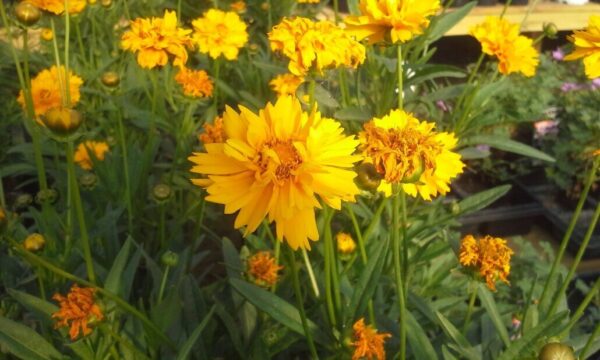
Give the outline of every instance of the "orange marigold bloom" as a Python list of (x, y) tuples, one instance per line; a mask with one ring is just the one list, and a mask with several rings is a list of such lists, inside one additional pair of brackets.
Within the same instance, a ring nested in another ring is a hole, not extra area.
[(256, 253), (247, 260), (248, 273), (256, 285), (266, 287), (270, 287), (277, 283), (279, 270), (283, 269), (283, 266), (278, 265), (275, 259), (269, 251), (262, 251)]
[(189, 35), (192, 31), (177, 27), (177, 16), (175, 12), (166, 10), (163, 18), (154, 17), (152, 18), (137, 18), (131, 22), (130, 30), (124, 33), (121, 39), (121, 47), (126, 50), (137, 53), (137, 59), (138, 63), (141, 67), (151, 69), (157, 66), (163, 66), (167, 64), (169, 56), (173, 57), (173, 65), (181, 67), (187, 62), (188, 56), (186, 48), (192, 45)]
[(182, 67), (175, 77), (176, 82), (180, 84), (183, 88), (183, 91), (186, 96), (195, 97), (210, 97), (213, 92), (213, 83), (206, 72), (203, 70), (192, 70), (185, 67)]
[(203, 124), (204, 132), (198, 136), (200, 141), (204, 144), (220, 143), (224, 143), (226, 140), (226, 135), (225, 130), (223, 124), (223, 117), (216, 117), (212, 125), (208, 123)]
[(52, 318), (57, 319), (55, 328), (70, 327), (69, 335), (72, 341), (77, 339), (81, 333), (85, 336), (89, 335), (92, 331), (88, 326), (90, 322), (99, 321), (103, 320), (104, 316), (101, 309), (94, 301), (94, 295), (97, 289), (91, 288), (81, 288), (74, 284), (66, 297), (56, 293), (52, 298), (59, 303), (60, 309), (56, 312), (52, 314)]
[(495, 282), (499, 279), (508, 285), (509, 282), (507, 278), (510, 272), (510, 261), (511, 257), (514, 253), (507, 245), (506, 240), (499, 238), (495, 238), (488, 235), (481, 239), (477, 240), (471, 235), (467, 235), (462, 239), (459, 257), (460, 264), (467, 267), (476, 269), (485, 280), (488, 287), (491, 291), (496, 291)]
[(304, 81), (304, 77), (293, 75), (295, 74), (281, 74), (273, 78), (269, 83), (272, 89), (276, 92), (278, 96), (291, 95), (295, 95), (298, 88)]
[(564, 59), (568, 61), (584, 58), (583, 62), (585, 67), (585, 73), (588, 78), (593, 79), (600, 77), (600, 15), (592, 15), (589, 19), (588, 27), (584, 30), (574, 32), (569, 38), (569, 39), (575, 46), (574, 52), (566, 56)]
[(87, 170), (91, 170), (93, 167), (93, 162), (88, 151), (92, 151), (95, 161), (102, 161), (105, 157), (105, 153), (109, 151), (109, 147), (106, 142), (86, 141), (79, 144), (75, 152), (74, 160), (82, 169)]
[(229, 60), (234, 60), (238, 57), (239, 49), (243, 47), (248, 41), (247, 25), (242, 20), (236, 12), (226, 12), (216, 9), (210, 9), (201, 17), (193, 21), (192, 25), (194, 29), (193, 40), (198, 45), (200, 52), (208, 54), (211, 58), (215, 59), (222, 55)]
[[(65, 0), (24, 0), (41, 9), (58, 15), (63, 13), (65, 9)], [(85, 7), (87, 3), (86, 0), (68, 0), (69, 10), (69, 14), (76, 14), (82, 12)]]
[(244, 13), (246, 10), (246, 4), (244, 1), (240, 0), (235, 2), (230, 5), (230, 9), (238, 13)]
[(351, 344), (354, 346), (354, 350), (352, 360), (359, 360), (364, 358), (369, 359), (385, 360), (385, 350), (384, 345), (385, 339), (391, 337), (391, 334), (385, 333), (378, 334), (376, 329), (374, 329), (372, 325), (367, 326), (364, 322), (364, 318), (362, 318), (353, 324), (354, 335), (354, 342)]

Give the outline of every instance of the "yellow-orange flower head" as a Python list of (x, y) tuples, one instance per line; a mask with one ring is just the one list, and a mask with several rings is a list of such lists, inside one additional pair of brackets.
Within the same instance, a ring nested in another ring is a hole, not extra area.
[(203, 126), (204, 132), (198, 136), (199, 140), (204, 144), (220, 143), (224, 143), (226, 139), (225, 131), (223, 125), (223, 117), (218, 117), (214, 119), (214, 124), (205, 123)]
[(290, 59), (288, 68), (291, 73), (297, 76), (303, 76), (311, 70), (321, 73), (326, 69), (344, 66), (355, 68), (365, 60), (365, 49), (363, 45), (356, 41), (343, 29), (328, 21), (321, 21), (315, 22), (307, 18), (297, 17), (295, 18), (284, 18), (280, 24), (276, 25), (268, 35), (272, 49)]
[[(75, 152), (74, 160), (82, 169), (87, 170), (91, 170), (93, 167), (93, 161), (100, 161), (104, 161), (105, 155), (109, 150), (109, 145), (105, 142), (90, 141), (86, 141), (79, 144)], [(91, 157), (89, 151), (91, 151), (94, 157), (94, 160)]]
[(192, 70), (185, 67), (182, 67), (175, 77), (176, 82), (182, 86), (184, 94), (187, 96), (199, 98), (212, 96), (213, 90), (213, 83), (206, 72), (203, 70)]
[(584, 58), (583, 62), (585, 67), (585, 73), (588, 78), (593, 79), (600, 77), (600, 15), (592, 15), (589, 19), (588, 27), (584, 30), (580, 31), (574, 31), (573, 35), (569, 37), (569, 40), (574, 43), (575, 47), (574, 52), (568, 55), (563, 59), (568, 60), (575, 60), (580, 58)]
[(383, 179), (378, 189), (388, 196), (392, 194), (392, 184), (400, 184), (405, 192), (412, 196), (420, 195), (423, 199), (428, 200), (439, 194), (445, 194), (450, 190), (449, 186), (450, 180), (460, 174), (465, 166), (458, 153), (452, 151), (457, 142), (454, 134), (434, 131), (435, 123), (420, 121), (410, 114), (400, 110), (394, 110), (382, 118), (375, 118), (364, 125), (364, 130), (358, 135), (361, 142), (360, 148), (367, 161), (372, 163)]
[(254, 283), (260, 286), (266, 287), (270, 287), (276, 284), (278, 280), (278, 271), (284, 268), (281, 266), (277, 265), (276, 260), (269, 251), (261, 251), (248, 258), (247, 263), (247, 271)]
[(462, 239), (460, 248), (459, 261), (462, 266), (475, 269), (484, 278), (489, 289), (496, 292), (495, 282), (499, 279), (507, 284), (509, 283), (507, 278), (510, 272), (510, 261), (513, 251), (507, 246), (507, 242), (504, 239), (487, 236), (478, 240), (471, 235), (467, 235)]
[[(43, 70), (39, 73), (31, 81), (31, 93), (33, 101), (33, 105), (36, 118), (47, 113), (50, 109), (62, 107), (64, 101), (63, 96), (63, 92), (66, 87), (66, 72), (63, 66), (59, 67), (53, 66), (51, 68)], [(69, 71), (69, 76), (70, 104), (75, 105), (80, 99), (80, 87), (83, 83), (83, 80)], [(22, 107), (26, 108), (25, 98), (22, 89), (17, 100)]]
[(85, 336), (89, 335), (93, 330), (87, 325), (91, 322), (103, 320), (104, 316), (99, 306), (95, 303), (94, 296), (96, 290), (93, 288), (81, 288), (74, 284), (66, 297), (59, 294), (54, 294), (53, 299), (59, 303), (60, 309), (56, 312), (52, 314), (52, 318), (57, 320), (54, 328), (70, 327), (69, 335), (72, 341), (76, 340), (81, 332)]
[(317, 4), (321, 1), (319, 0), (297, 0), (297, 3), (304, 3), (313, 4)]
[(216, 59), (222, 55), (229, 60), (233, 60), (237, 59), (239, 51), (248, 41), (247, 25), (242, 20), (236, 12), (226, 12), (216, 9), (210, 9), (201, 17), (193, 21), (192, 25), (194, 29), (193, 40), (198, 46), (200, 52), (208, 54), (211, 58)]
[(46, 242), (44, 236), (38, 233), (33, 233), (29, 235), (28, 235), (26, 239), (24, 240), (23, 245), (26, 250), (33, 252), (37, 251), (43, 248)]
[(295, 74), (280, 74), (271, 80), (269, 84), (273, 90), (278, 96), (291, 95), (295, 95), (298, 88), (304, 81), (304, 77), (293, 75)]
[(391, 337), (391, 334), (387, 333), (379, 333), (370, 325), (365, 325), (364, 318), (362, 318), (353, 324), (354, 335), (354, 342), (352, 343), (354, 350), (352, 357), (352, 360), (357, 360), (366, 359), (370, 360), (374, 359), (379, 360), (386, 360), (384, 347), (385, 339)]
[(169, 60), (169, 56), (173, 58), (173, 65), (183, 67), (187, 61), (188, 57), (187, 48), (191, 46), (191, 40), (189, 36), (191, 30), (184, 29), (177, 26), (177, 14), (173, 11), (166, 10), (163, 18), (156, 17), (148, 18), (138, 18), (131, 21), (130, 29), (124, 33), (121, 39), (121, 47), (126, 50), (137, 53), (137, 62), (141, 67), (149, 69), (166, 65)]
[(528, 77), (533, 76), (539, 63), (539, 54), (533, 46), (533, 41), (525, 36), (519, 35), (519, 25), (510, 23), (505, 19), (497, 17), (487, 17), (483, 23), (473, 26), (470, 30), (470, 34), (476, 38), (480, 43), (482, 48), (482, 52), (488, 55), (495, 56), (498, 60), (498, 69), (500, 73), (507, 75), (515, 72), (519, 72)]
[[(54, 14), (59, 15), (63, 13), (65, 9), (65, 0), (23, 0), (41, 9), (50, 12)], [(83, 11), (87, 4), (86, 0), (68, 0), (69, 14), (77, 14)]]
[(245, 2), (241, 0), (239, 1), (234, 2), (230, 5), (230, 9), (233, 11), (234, 11), (239, 14), (246, 12), (247, 6)]
[(204, 144), (206, 152), (193, 154), (189, 159), (196, 165), (190, 170), (196, 174), (208, 175), (208, 179), (192, 179), (193, 183), (207, 188), (208, 195), (205, 200), (225, 205), (225, 214), (238, 213), (235, 223), (236, 228), (246, 227), (246, 234), (255, 231), (265, 217), (276, 223), (276, 232), (279, 240), (285, 239), (292, 249), (310, 248), (309, 240), (317, 241), (319, 237), (315, 219), (314, 208), (321, 208), (317, 195), (329, 206), (340, 210), (341, 201), (354, 201), (354, 196), (360, 192), (352, 180), (356, 175), (352, 170), (353, 164), (361, 158), (353, 154), (359, 142), (352, 136), (345, 136), (339, 123), (331, 119), (322, 117), (316, 109), (310, 113), (303, 112), (299, 100), (289, 96), (282, 96), (273, 104), (269, 103), (257, 115), (241, 105), (239, 113), (228, 106), (222, 118), (227, 140), (222, 143)]
[(354, 35), (359, 39), (368, 38), (369, 43), (375, 43), (383, 41), (389, 41), (392, 43), (404, 43), (416, 36), (422, 34), (429, 25), (431, 16), (435, 15), (441, 7), (439, 0), (360, 0), (359, 7), (361, 15), (357, 16), (348, 16), (345, 20), (349, 32)]
[(336, 235), (337, 248), (338, 252), (345, 255), (350, 254), (354, 252), (356, 248), (356, 244), (350, 234), (342, 232), (341, 232)]

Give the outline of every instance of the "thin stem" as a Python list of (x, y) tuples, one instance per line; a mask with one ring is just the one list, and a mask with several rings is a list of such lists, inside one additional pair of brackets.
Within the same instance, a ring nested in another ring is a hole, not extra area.
[(334, 18), (336, 24), (339, 23), (340, 19), (339, 14), (339, 0), (333, 0), (333, 5), (335, 17)]
[(218, 112), (218, 108), (219, 102), (218, 103), (219, 93), (220, 71), (220, 58), (216, 58), (218, 59), (214, 59), (213, 65), (214, 67), (213, 74), (214, 72), (214, 80), (215, 78), (214, 84), (215, 82), (213, 93), (214, 106), (216, 111)]
[(0, 174), (0, 206), (3, 210), (4, 209), (6, 208), (5, 191), (4, 193), (3, 177), (1, 171)]
[(268, 26), (269, 32), (272, 27), (273, 22), (272, 17), (272, 7), (271, 0), (267, 0), (266, 3), (267, 3), (268, 11), (268, 19), (267, 17), (268, 22)]
[(500, 18), (503, 18), (509, 6), (511, 5), (512, 1), (513, 0), (507, 0), (500, 15)]
[(87, 59), (86, 59), (82, 36), (81, 34), (81, 30), (80, 21), (78, 18), (75, 22), (75, 30), (79, 49), (81, 58), (84, 63), (87, 63)]
[(359, 246), (359, 250), (361, 255), (361, 259), (363, 263), (363, 265), (367, 265), (368, 259), (365, 246), (364, 241), (358, 222), (351, 206), (347, 206), (346, 208), (351, 220), (353, 225), (356, 238)]
[(342, 103), (344, 107), (347, 107), (350, 103), (348, 86), (346, 78), (346, 74), (345, 69), (341, 68), (338, 71), (339, 78), (340, 90), (342, 98)]
[(41, 296), (42, 300), (46, 300), (47, 299), (45, 287), (42, 275), (42, 268), (40, 267), (36, 267), (36, 272), (39, 288), (40, 294), (40, 298)]
[(408, 289), (408, 265), (409, 261), (408, 251), (409, 243), (407, 233), (408, 220), (407, 219), (406, 195), (401, 186), (400, 187), (400, 191), (401, 217), (402, 239), (403, 262), (402, 264), (404, 292), (406, 296)]
[(586, 358), (587, 353), (590, 349), (595, 340), (600, 334), (600, 323), (598, 323), (592, 334), (590, 336), (584, 347), (581, 351), (579, 355), (579, 359), (585, 360)]
[(406, 312), (404, 288), (402, 281), (402, 271), (400, 250), (400, 240), (399, 233), (400, 229), (399, 216), (399, 210), (400, 206), (399, 201), (399, 195), (395, 192), (392, 196), (392, 223), (391, 234), (392, 250), (395, 279), (396, 290), (399, 312), (399, 318), (400, 327), (399, 331), (400, 335), (400, 347), (399, 351), (401, 360), (406, 360)]
[(476, 284), (470, 283), (471, 287), (473, 288), (470, 295), (468, 307), (466, 316), (462, 327), (462, 331), (463, 335), (464, 335), (470, 321), (474, 308), (474, 306), (478, 291), (478, 287)]
[[(66, 86), (63, 78), (61, 70), (60, 72), (61, 67), (61, 63), (56, 33), (56, 29), (54, 19), (55, 18), (51, 17), (50, 18), (51, 29), (54, 35), (52, 40), (55, 63), (58, 70), (58, 84), (61, 94), (66, 94)], [(61, 97), (62, 105), (66, 107), (67, 105), (65, 97)], [(65, 73), (66, 75), (66, 70)], [(67, 76), (68, 78), (68, 73)]]
[(385, 208), (388, 202), (388, 198), (386, 197), (381, 200), (380, 204), (375, 213), (369, 224), (363, 234), (363, 238), (365, 242), (366, 243), (369, 239), (376, 226), (379, 225), (379, 220), (383, 211)]
[(324, 245), (325, 286), (325, 295), (328, 313), (331, 324), (334, 328), (337, 326), (335, 309), (332, 291), (332, 266), (330, 252), (332, 248), (327, 242), (331, 242), (331, 236), (327, 236), (327, 233), (330, 232), (330, 224), (333, 214), (333, 213), (328, 211), (327, 207), (326, 210)]
[(399, 43), (399, 45), (397, 45), (397, 70), (398, 92), (398, 109), (403, 109), (404, 94), (403, 93), (403, 62), (402, 51), (402, 47)]
[(157, 302), (159, 304), (161, 303), (164, 293), (168, 277), (170, 269), (170, 266), (165, 266), (165, 271), (163, 272), (163, 276), (161, 282), (158, 295)]
[(309, 82), (308, 94), (309, 96), (309, 105), (310, 111), (312, 111), (314, 107), (316, 101), (315, 97), (315, 93), (316, 83), (315, 79), (311, 77), (311, 78)]
[(129, 234), (133, 234), (133, 214), (132, 197), (130, 177), (129, 171), (128, 160), (129, 159), (128, 155), (127, 144), (126, 142), (122, 116), (120, 110), (117, 115), (119, 138), (121, 148), (123, 164), (123, 168), (125, 179), (125, 194), (128, 217), (128, 230)]
[(320, 297), (320, 294), (316, 278), (311, 264), (306, 249), (302, 248), (302, 254), (303, 258), (312, 287), (315, 297), (318, 298)]
[(162, 250), (166, 249), (166, 243), (165, 222), (166, 213), (165, 209), (165, 205), (166, 204), (162, 203), (159, 206), (159, 238), (161, 250)]
[[(273, 243), (274, 249), (275, 264), (278, 265), (280, 264), (280, 255), (281, 241), (277, 240), (271, 230), (268, 221), (265, 219), (262, 224), (269, 238)], [(275, 292), (277, 288), (277, 283), (276, 281), (271, 288), (271, 292)]]
[(600, 289), (600, 278), (598, 278), (594, 284), (594, 285), (586, 295), (581, 303), (571, 317), (571, 319), (564, 330), (562, 332), (560, 337), (564, 337), (583, 315), (585, 310), (588, 306), (592, 300), (598, 293)]

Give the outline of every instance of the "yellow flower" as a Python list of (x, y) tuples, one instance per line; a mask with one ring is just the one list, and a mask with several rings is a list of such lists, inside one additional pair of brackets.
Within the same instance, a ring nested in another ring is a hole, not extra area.
[(359, 7), (361, 14), (360, 16), (348, 16), (345, 20), (349, 32), (360, 39), (367, 38), (370, 44), (388, 40), (394, 43), (404, 43), (410, 40), (414, 37), (423, 33), (430, 23), (429, 17), (435, 15), (441, 7), (439, 0), (360, 0)]
[(121, 39), (121, 47), (126, 50), (137, 53), (137, 62), (141, 67), (151, 69), (157, 66), (163, 66), (167, 64), (170, 55), (173, 59), (173, 64), (179, 67), (183, 67), (187, 61), (188, 57), (186, 48), (191, 46), (191, 40), (189, 36), (191, 30), (184, 29), (177, 27), (177, 16), (175, 12), (166, 10), (163, 18), (154, 17), (152, 18), (138, 18), (130, 22), (130, 30), (124, 33)]
[(248, 258), (247, 263), (248, 274), (250, 275), (255, 284), (265, 287), (270, 287), (276, 284), (278, 279), (278, 271), (284, 268), (281, 266), (277, 265), (276, 260), (271, 254), (270, 252), (265, 251), (261, 251)]
[[(74, 160), (82, 169), (87, 170), (91, 170), (93, 167), (93, 161), (104, 161), (105, 155), (109, 150), (109, 146), (106, 142), (86, 141), (79, 144), (75, 152)], [(91, 158), (89, 151), (93, 152), (94, 159)]]
[(352, 344), (354, 347), (354, 351), (352, 356), (352, 360), (369, 359), (386, 360), (384, 344), (385, 339), (391, 337), (391, 334), (387, 333), (383, 333), (379, 334), (371, 325), (367, 326), (364, 322), (364, 318), (362, 318), (353, 324), (354, 335), (354, 341)]
[(53, 299), (59, 303), (60, 309), (56, 312), (52, 314), (52, 318), (58, 320), (54, 328), (70, 327), (69, 333), (71, 340), (75, 341), (81, 333), (85, 336), (89, 335), (93, 331), (88, 327), (88, 323), (103, 320), (104, 316), (101, 309), (94, 301), (94, 295), (97, 289), (91, 288), (81, 288), (74, 284), (66, 297), (59, 294), (54, 294)]
[(592, 156), (600, 156), (600, 149), (598, 149), (592, 152)]
[[(58, 15), (63, 13), (65, 9), (65, 0), (23, 0), (41, 9)], [(69, 10), (69, 14), (76, 14), (82, 12), (85, 7), (87, 3), (86, 0), (68, 0)]]
[(513, 251), (507, 246), (507, 242), (500, 238), (495, 238), (488, 235), (481, 239), (477, 240), (471, 235), (467, 235), (462, 239), (459, 257), (459, 261), (462, 266), (476, 269), (485, 280), (489, 289), (496, 292), (495, 282), (499, 279), (507, 284), (509, 283), (507, 279), (510, 272), (510, 261)]
[(42, 39), (46, 41), (50, 41), (53, 39), (54, 35), (53, 31), (49, 28), (43, 28), (41, 29), (41, 33), (40, 35)]
[(182, 67), (175, 77), (176, 82), (180, 84), (183, 88), (183, 91), (186, 96), (195, 97), (210, 97), (213, 92), (213, 83), (206, 72), (202, 70), (191, 70), (185, 67)]
[(453, 134), (444, 132), (439, 133), (434, 131), (435, 124), (416, 119), (412, 115), (401, 110), (393, 110), (390, 114), (380, 118), (375, 118), (364, 125), (364, 130), (358, 135), (361, 142), (360, 148), (364, 155), (367, 163), (372, 163), (383, 179), (378, 189), (388, 196), (392, 194), (392, 184), (400, 184), (405, 192), (412, 196), (420, 195), (424, 200), (430, 200), (439, 193), (443, 195), (450, 191), (449, 184), (450, 180), (460, 174), (465, 165), (460, 159), (460, 155), (452, 151), (458, 141)]
[(218, 117), (214, 119), (214, 124), (212, 125), (208, 123), (203, 124), (204, 132), (198, 136), (199, 140), (204, 144), (220, 143), (224, 143), (226, 140), (226, 134), (223, 125), (223, 117)]
[(272, 89), (276, 92), (278, 96), (291, 95), (295, 95), (298, 88), (304, 81), (304, 77), (293, 75), (295, 74), (281, 74), (273, 78), (269, 83)]
[(515, 72), (519, 72), (528, 77), (534, 76), (539, 60), (539, 55), (533, 46), (533, 41), (525, 36), (519, 35), (519, 24), (513, 24), (502, 18), (489, 16), (483, 23), (473, 26), (468, 32), (480, 42), (483, 53), (497, 57), (498, 61), (498, 68), (499, 72), (506, 75)]
[(230, 5), (230, 9), (240, 14), (245, 12), (246, 10), (246, 4), (244, 1), (240, 0), (235, 2)]
[(600, 15), (592, 15), (589, 19), (588, 27), (584, 30), (580, 31), (574, 31), (573, 35), (569, 37), (569, 40), (574, 43), (575, 47), (574, 52), (566, 56), (563, 60), (575, 60), (580, 58), (584, 58), (583, 62), (585, 67), (585, 73), (588, 78), (593, 79), (600, 77)]
[(316, 4), (320, 2), (320, 0), (297, 0), (298, 3), (303, 3)]
[(23, 245), (26, 250), (33, 252), (37, 251), (43, 248), (45, 244), (45, 237), (38, 233), (32, 233), (25, 239)]
[(223, 116), (223, 125), (226, 135), (226, 142), (205, 144), (206, 152), (193, 154), (189, 159), (195, 164), (191, 171), (198, 174), (208, 175), (208, 179), (192, 179), (194, 184), (207, 188), (208, 195), (206, 200), (225, 205), (225, 213), (230, 214), (239, 211), (234, 225), (237, 229), (246, 226), (246, 234), (255, 231), (265, 217), (276, 224), (277, 239), (285, 239), (292, 249), (310, 248), (309, 239), (315, 241), (319, 238), (313, 209), (321, 207), (317, 195), (328, 205), (339, 210), (343, 201), (354, 201), (354, 197), (359, 191), (353, 181), (356, 174), (352, 171), (353, 164), (361, 158), (353, 154), (359, 142), (352, 136), (345, 136), (339, 123), (331, 119), (322, 117), (316, 109), (310, 113), (303, 112), (299, 100), (290, 96), (282, 96), (274, 105), (269, 103), (257, 115), (241, 105), (239, 113), (228, 106)]
[(355, 68), (365, 60), (365, 49), (363, 45), (351, 38), (347, 32), (329, 21), (322, 21), (314, 22), (306, 18), (297, 17), (295, 18), (284, 18), (280, 24), (276, 25), (268, 35), (272, 50), (279, 52), (290, 59), (289, 70), (293, 75), (303, 76), (312, 69), (322, 74), (324, 69), (345, 66)]
[[(31, 81), (31, 93), (33, 100), (34, 111), (36, 118), (47, 113), (51, 109), (63, 106), (63, 93), (62, 89), (66, 87), (66, 83), (65, 68), (61, 65), (60, 69), (53, 65), (51, 68), (43, 70), (39, 73)], [(72, 106), (80, 100), (80, 87), (83, 83), (83, 80), (69, 71), (69, 78), (70, 100)], [(17, 100), (22, 107), (26, 108), (25, 98), (22, 89)]]
[(354, 252), (356, 248), (356, 244), (350, 234), (342, 232), (341, 232), (336, 235), (337, 247), (338, 252), (342, 254), (350, 254)]
[(226, 12), (216, 9), (210, 9), (201, 17), (193, 21), (192, 25), (194, 29), (193, 39), (198, 46), (200, 52), (208, 54), (211, 58), (216, 59), (222, 55), (229, 60), (234, 60), (238, 57), (239, 49), (243, 47), (248, 41), (247, 25), (242, 20), (236, 12)]

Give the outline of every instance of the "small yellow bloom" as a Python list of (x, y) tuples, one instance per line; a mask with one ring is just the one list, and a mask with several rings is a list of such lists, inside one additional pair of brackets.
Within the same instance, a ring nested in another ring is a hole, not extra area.
[(278, 280), (278, 271), (284, 268), (276, 263), (276, 260), (269, 251), (261, 251), (248, 258), (247, 263), (247, 270), (254, 283), (260, 286), (266, 287), (270, 287), (276, 284)]
[[(23, 0), (41, 9), (50, 12), (54, 14), (59, 15), (63, 13), (65, 9), (65, 0)], [(69, 14), (76, 14), (82, 12), (86, 6), (86, 0), (68, 0)]]
[(391, 334), (387, 333), (379, 333), (370, 325), (365, 325), (364, 318), (362, 318), (353, 324), (354, 335), (354, 342), (352, 343), (354, 350), (352, 357), (352, 360), (366, 359), (370, 360), (374, 359), (379, 360), (386, 360), (384, 344), (385, 339), (391, 337)]
[(319, 0), (297, 0), (298, 3), (302, 3), (317, 4), (321, 1)]
[(54, 35), (53, 31), (49, 28), (43, 28), (42, 30), (41, 28), (41, 33), (40, 35), (42, 39), (46, 41), (50, 41), (53, 39)]
[(304, 81), (304, 77), (293, 75), (295, 74), (281, 74), (273, 78), (269, 83), (272, 89), (276, 92), (278, 96), (291, 95), (295, 95), (298, 88)]
[(71, 340), (75, 341), (81, 333), (85, 336), (89, 335), (93, 331), (88, 326), (90, 323), (103, 320), (104, 316), (99, 306), (95, 303), (94, 296), (96, 289), (92, 288), (81, 288), (74, 284), (66, 297), (57, 293), (52, 298), (59, 303), (60, 309), (56, 312), (52, 314), (52, 318), (57, 320), (54, 328), (70, 327), (69, 333)]
[(24, 248), (28, 251), (33, 252), (37, 251), (43, 248), (45, 244), (45, 240), (44, 236), (38, 233), (32, 233), (25, 239), (23, 244)]
[(223, 125), (223, 117), (216, 117), (212, 125), (208, 123), (203, 124), (204, 132), (198, 136), (199, 140), (204, 144), (220, 143), (224, 143), (226, 140), (226, 134)]
[[(93, 161), (100, 161), (104, 161), (105, 155), (109, 150), (109, 145), (105, 142), (90, 141), (86, 141), (79, 144), (75, 152), (74, 160), (82, 169), (87, 170), (91, 170), (93, 167)], [(94, 160), (90, 157), (89, 151), (91, 151), (94, 157)]]
[(511, 257), (514, 253), (507, 245), (506, 240), (489, 236), (477, 240), (471, 235), (467, 235), (462, 239), (459, 257), (459, 261), (462, 266), (475, 269), (484, 278), (489, 289), (496, 292), (495, 282), (499, 279), (509, 285), (507, 278), (510, 272), (510, 261)]
[(235, 13), (241, 14), (245, 12), (247, 7), (245, 2), (241, 0), (239, 1), (237, 1), (231, 4), (230, 7), (231, 10), (237, 12)]
[(584, 58), (583, 63), (584, 63), (586, 76), (591, 79), (600, 78), (600, 15), (590, 15), (588, 26), (585, 30), (578, 31), (574, 31), (573, 35), (569, 37), (569, 40), (574, 43), (575, 47), (574, 52), (566, 56), (563, 60), (575, 60), (580, 58)]
[(354, 252), (356, 248), (356, 244), (350, 234), (342, 232), (341, 232), (336, 235), (337, 247), (338, 252), (342, 254), (350, 254)]
[(226, 12), (216, 9), (210, 9), (201, 17), (191, 22), (194, 29), (193, 40), (198, 46), (200, 52), (208, 54), (211, 58), (216, 59), (222, 55), (229, 60), (233, 60), (237, 59), (239, 51), (248, 41), (247, 25), (242, 20), (236, 12)]
[(192, 70), (185, 67), (182, 67), (175, 77), (176, 82), (180, 84), (183, 88), (183, 91), (186, 96), (201, 98), (199, 97), (208, 97), (212, 96), (213, 90), (213, 83), (206, 72), (203, 70)]
[(600, 156), (600, 149), (598, 149), (592, 152), (592, 156)]

